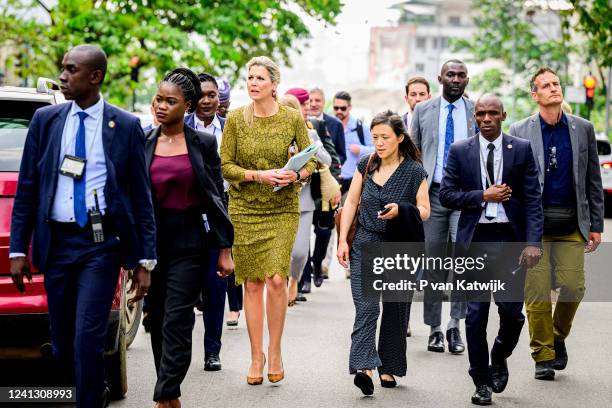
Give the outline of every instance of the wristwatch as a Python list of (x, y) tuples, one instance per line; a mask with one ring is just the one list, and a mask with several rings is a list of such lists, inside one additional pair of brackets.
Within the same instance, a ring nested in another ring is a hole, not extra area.
[(157, 263), (157, 260), (154, 260), (144, 259), (139, 261), (139, 264), (143, 267), (149, 272), (151, 272), (155, 267)]
[(301, 176), (299, 172), (300, 171), (295, 171), (294, 169), (294, 173), (295, 172), (297, 177), (295, 182), (299, 182), (301, 180)]

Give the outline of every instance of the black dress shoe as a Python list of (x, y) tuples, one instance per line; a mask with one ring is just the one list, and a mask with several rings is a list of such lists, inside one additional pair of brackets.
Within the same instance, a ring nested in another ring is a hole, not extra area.
[(553, 368), (556, 370), (563, 370), (566, 368), (568, 361), (568, 356), (565, 345), (564, 341), (555, 339), (554, 343), (555, 355), (555, 359), (553, 363)]
[(503, 392), (507, 385), (509, 377), (509, 373), (506, 359), (492, 359), (491, 370), (491, 378), (492, 392), (499, 393)]
[(354, 378), (354, 385), (360, 389), (364, 395), (373, 395), (374, 389), (373, 381), (366, 373), (362, 372), (358, 372)]
[(434, 332), (429, 336), (428, 351), (437, 352), (443, 352), (445, 351), (444, 340), (444, 336), (442, 332)]
[(549, 361), (536, 362), (535, 367), (535, 379), (541, 380), (554, 381), (555, 373), (553, 365), (554, 360), (547, 360)]
[(101, 406), (102, 408), (106, 408), (109, 406), (111, 398), (110, 393), (110, 389), (107, 387), (105, 387), (105, 388), (102, 395), (101, 402)]
[(476, 390), (471, 399), (472, 404), (484, 406), (485, 405), (492, 405), (492, 391), (491, 387), (485, 384), (477, 386)]
[(397, 386), (397, 383), (395, 379), (391, 380), (386, 380), (381, 377), (380, 377), (381, 387), (386, 388), (393, 388)]
[(308, 281), (304, 281), (303, 286), (302, 284), (301, 292), (306, 294), (307, 293), (311, 293), (311, 284), (310, 280), (306, 280)]
[(296, 296), (295, 300), (299, 302), (303, 302), (307, 301), (307, 299), (303, 294), (303, 293), (298, 292), (297, 296)]
[(314, 277), (314, 284), (316, 288), (321, 287), (322, 283), (323, 283), (324, 279), (322, 275), (319, 275)]
[(464, 344), (462, 340), (460, 332), (458, 328), (452, 328), (447, 330), (446, 334), (446, 338), (448, 343), (449, 352), (453, 354), (460, 354), (464, 352), (465, 348)]
[(218, 354), (216, 353), (209, 353), (205, 358), (205, 363), (204, 370), (207, 371), (218, 371), (222, 368), (220, 359)]

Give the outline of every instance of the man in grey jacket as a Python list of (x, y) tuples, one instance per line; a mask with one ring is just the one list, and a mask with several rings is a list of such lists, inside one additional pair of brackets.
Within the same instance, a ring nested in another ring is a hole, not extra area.
[[(458, 60), (449, 60), (443, 64), (438, 80), (442, 87), (442, 96), (417, 104), (413, 113), (411, 124), (411, 136), (422, 155), (423, 164), (428, 175), (431, 215), (429, 220), (424, 223), (425, 237), (429, 256), (444, 256), (447, 241), (456, 241), (457, 226), (460, 212), (445, 208), (440, 203), (438, 195), (448, 152), (452, 143), (475, 135), (474, 103), (462, 96), (469, 80), (466, 64)], [(424, 322), (431, 327), (427, 350), (435, 352), (445, 352), (444, 337), (441, 327), (442, 298), (426, 288), (424, 295)], [(466, 303), (451, 298), (451, 318), (448, 324), (446, 335), (450, 352), (454, 354), (462, 353), (465, 348), (460, 334), (459, 323), (466, 315)], [(436, 282), (446, 281), (446, 270), (427, 270), (426, 279)]]
[[(535, 379), (554, 380), (555, 370), (564, 370), (568, 361), (565, 340), (568, 335), (578, 306), (584, 295), (584, 252), (593, 252), (601, 241), (604, 223), (604, 209), (603, 192), (597, 148), (593, 126), (588, 120), (562, 112), (563, 93), (558, 76), (551, 68), (543, 67), (536, 72), (531, 81), (531, 96), (540, 109), (538, 113), (512, 125), (508, 133), (530, 141), (538, 170), (544, 210), (544, 252), (540, 263), (527, 274), (525, 293), (526, 308), (529, 325), (530, 345), (535, 363)], [(560, 294), (553, 313), (550, 295), (551, 289), (560, 288)]]

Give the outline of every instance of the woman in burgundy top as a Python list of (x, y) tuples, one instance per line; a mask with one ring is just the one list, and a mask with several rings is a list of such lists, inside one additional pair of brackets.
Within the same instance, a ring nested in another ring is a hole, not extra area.
[(145, 149), (152, 187), (157, 229), (158, 264), (152, 275), (148, 304), (151, 329), (151, 339), (157, 373), (157, 381), (154, 392), (155, 408), (170, 408), (180, 407), (180, 385), (188, 370), (191, 361), (192, 331), (195, 320), (193, 309), (198, 300), (212, 248), (221, 248), (217, 265), (220, 276), (226, 276), (234, 270), (230, 251), (233, 241), (233, 228), (226, 211), (220, 165), (215, 138), (185, 126), (183, 120), (186, 112), (192, 112), (196, 107), (201, 94), (199, 78), (187, 68), (178, 68), (167, 74), (160, 84), (154, 100), (154, 111), (160, 126), (147, 134)]

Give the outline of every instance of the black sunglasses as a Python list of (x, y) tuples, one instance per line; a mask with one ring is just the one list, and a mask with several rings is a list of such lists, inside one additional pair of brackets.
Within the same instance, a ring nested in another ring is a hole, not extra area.
[(341, 110), (339, 111), (343, 111), (343, 112), (347, 110), (347, 107), (345, 106), (333, 106), (333, 110), (336, 111)]

